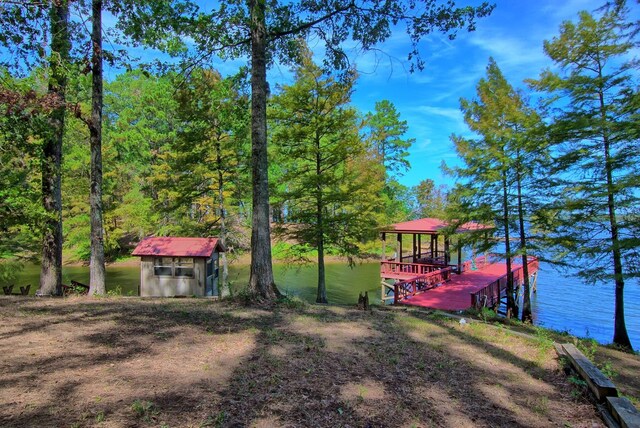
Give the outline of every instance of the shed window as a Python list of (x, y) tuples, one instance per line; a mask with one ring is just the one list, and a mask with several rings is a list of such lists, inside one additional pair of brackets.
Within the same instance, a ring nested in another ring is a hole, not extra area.
[(159, 276), (173, 276), (173, 262), (172, 258), (161, 257), (163, 258), (154, 258), (154, 275)]
[(187, 277), (192, 279), (194, 276), (194, 262), (193, 258), (181, 258), (159, 257), (154, 259), (154, 275), (159, 276)]
[(175, 258), (175, 277), (185, 277), (194, 278), (194, 263), (193, 258)]

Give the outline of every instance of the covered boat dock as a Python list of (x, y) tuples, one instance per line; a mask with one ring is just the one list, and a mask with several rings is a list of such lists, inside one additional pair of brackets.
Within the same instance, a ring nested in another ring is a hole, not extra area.
[[(463, 224), (454, 229), (445, 221), (433, 218), (422, 219), (395, 224), (381, 232), (382, 243), (381, 278), (381, 297), (383, 302), (392, 301), (396, 304), (405, 304), (445, 310), (463, 310), (473, 307), (490, 307), (497, 308), (506, 294), (507, 281), (506, 262), (494, 256), (486, 254), (476, 257), (475, 253), (469, 260), (462, 261), (462, 249), (459, 245), (454, 258), (450, 252), (452, 235), (474, 232), (488, 234), (493, 227), (479, 223), (471, 222)], [(511, 271), (514, 279), (514, 287), (520, 286), (524, 281), (522, 274), (522, 262), (514, 258)], [(534, 290), (537, 276), (538, 260), (530, 256), (527, 262)], [(387, 237), (395, 235), (395, 251), (393, 257), (387, 258)], [(407, 234), (411, 236), (410, 243), (406, 238)], [(410, 246), (411, 251), (405, 251), (406, 246)]]

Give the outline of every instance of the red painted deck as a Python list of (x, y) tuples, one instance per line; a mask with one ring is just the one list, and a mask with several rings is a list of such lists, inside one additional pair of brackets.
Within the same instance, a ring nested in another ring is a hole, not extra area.
[[(492, 282), (505, 275), (506, 271), (506, 263), (494, 263), (477, 270), (464, 272), (461, 275), (453, 274), (450, 281), (436, 288), (431, 289), (411, 297), (401, 300), (401, 304), (431, 308), (452, 311), (461, 310), (465, 310), (471, 307), (471, 298), (470, 293), (475, 292), (485, 287)], [(521, 267), (521, 264), (512, 264), (512, 271)]]

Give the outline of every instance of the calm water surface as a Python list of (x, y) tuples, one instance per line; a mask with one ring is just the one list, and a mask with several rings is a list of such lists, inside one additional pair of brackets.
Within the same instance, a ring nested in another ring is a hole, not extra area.
[[(543, 264), (538, 277), (538, 291), (532, 299), (535, 324), (584, 337), (591, 337), (602, 343), (610, 343), (613, 336), (614, 285), (589, 286), (570, 276), (564, 276), (553, 269)], [(380, 301), (379, 272), (379, 263), (362, 263), (351, 269), (346, 264), (338, 263), (327, 264), (326, 271), (327, 294), (330, 303), (347, 304), (356, 304), (359, 292), (369, 291), (370, 302), (375, 303)], [(274, 275), (279, 288), (282, 292), (312, 302), (316, 300), (317, 269), (315, 265), (299, 267), (290, 267), (283, 265), (274, 265)], [(625, 285), (625, 312), (628, 332), (635, 349), (640, 349), (640, 284), (636, 281), (631, 281)], [(140, 274), (139, 267), (107, 267), (107, 290), (119, 290), (123, 294), (137, 295)], [(68, 283), (72, 280), (88, 283), (89, 275), (88, 267), (73, 267), (63, 267), (63, 282)], [(17, 283), (21, 285), (31, 283), (33, 292), (37, 287), (39, 275), (39, 266), (26, 266)], [(231, 266), (229, 276), (232, 285), (239, 286), (248, 282), (248, 266)]]

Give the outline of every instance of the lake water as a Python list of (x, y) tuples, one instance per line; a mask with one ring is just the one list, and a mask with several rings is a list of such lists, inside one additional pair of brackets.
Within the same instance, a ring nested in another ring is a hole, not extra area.
[[(614, 285), (589, 286), (570, 276), (563, 276), (555, 270), (542, 264), (538, 277), (538, 292), (532, 298), (533, 311), (535, 324), (580, 336), (592, 338), (602, 343), (610, 343), (613, 336)], [(327, 264), (326, 273), (327, 293), (329, 302), (339, 304), (356, 304), (360, 292), (368, 291), (371, 303), (380, 303), (379, 264), (375, 262), (356, 265), (353, 269), (342, 263)], [(315, 265), (292, 267), (276, 264), (274, 268), (274, 275), (279, 289), (286, 294), (311, 302), (316, 301), (317, 269)], [(636, 281), (629, 281), (625, 286), (625, 312), (628, 332), (635, 349), (640, 349), (640, 284)], [(140, 277), (139, 267), (107, 267), (107, 290), (115, 290), (119, 288), (123, 295), (131, 294), (136, 296)], [(63, 267), (63, 283), (70, 283), (71, 279), (88, 284), (89, 274), (88, 267)], [(39, 267), (31, 265), (25, 268), (16, 284), (32, 284), (32, 294), (38, 286)], [(230, 266), (229, 281), (237, 287), (248, 282), (248, 266)]]

